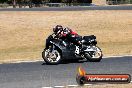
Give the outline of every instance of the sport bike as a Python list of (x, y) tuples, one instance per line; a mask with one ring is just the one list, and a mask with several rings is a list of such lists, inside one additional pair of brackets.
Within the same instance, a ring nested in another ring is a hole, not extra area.
[(80, 38), (78, 39), (81, 43), (81, 48), (78, 46), (70, 42), (66, 39), (61, 39), (55, 38), (54, 32), (53, 34), (52, 34), (46, 39), (46, 43), (45, 48), (42, 53), (42, 57), (46, 63), (47, 64), (57, 64), (62, 63), (60, 62), (66, 59), (73, 59), (77, 60), (84, 59), (89, 60), (91, 62), (100, 62), (102, 58), (103, 54), (102, 55), (102, 51), (97, 45), (96, 36), (92, 35), (88, 36), (80, 36)]

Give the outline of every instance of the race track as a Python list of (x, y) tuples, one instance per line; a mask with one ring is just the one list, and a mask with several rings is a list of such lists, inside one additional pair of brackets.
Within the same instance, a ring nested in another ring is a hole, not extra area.
[(92, 10), (132, 10), (132, 5), (128, 6), (92, 6), (80, 7), (76, 6), (72, 7), (74, 6), (70, 7), (52, 7), (38, 8), (6, 8), (0, 9), (0, 11), (77, 11)]
[(103, 58), (101, 62), (82, 62), (78, 63), (76, 62), (70, 63), (72, 62), (55, 65), (47, 65), (43, 62), (42, 61), (36, 62), (19, 63), (5, 64), (1, 64), (0, 67), (0, 88), (39, 88), (53, 86), (63, 86), (72, 84), (77, 84), (75, 80), (77, 69), (80, 65), (85, 69), (87, 73), (95, 73), (93, 74), (100, 73), (106, 74), (108, 73), (117, 74), (124, 73), (132, 75), (132, 56), (128, 56), (124, 57), (119, 57)]

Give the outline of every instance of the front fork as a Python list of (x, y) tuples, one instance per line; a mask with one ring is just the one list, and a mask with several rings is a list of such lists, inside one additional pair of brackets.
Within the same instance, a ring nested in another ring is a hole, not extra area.
[(49, 47), (49, 53), (52, 53), (54, 51), (55, 47), (56, 46), (52, 45), (50, 46)]

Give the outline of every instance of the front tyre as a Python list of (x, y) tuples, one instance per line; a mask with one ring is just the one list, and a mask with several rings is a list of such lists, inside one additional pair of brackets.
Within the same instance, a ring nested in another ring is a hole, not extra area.
[(61, 52), (60, 54), (59, 50), (55, 49), (51, 51), (49, 50), (51, 49), (44, 49), (44, 51), (42, 53), (42, 57), (46, 63), (47, 64), (55, 65), (60, 63), (61, 61)]
[(92, 46), (91, 49), (93, 49), (93, 51), (85, 52), (85, 55), (84, 55), (86, 59), (90, 61), (91, 62), (100, 62), (102, 58), (103, 55), (101, 49), (100, 48), (96, 46)]

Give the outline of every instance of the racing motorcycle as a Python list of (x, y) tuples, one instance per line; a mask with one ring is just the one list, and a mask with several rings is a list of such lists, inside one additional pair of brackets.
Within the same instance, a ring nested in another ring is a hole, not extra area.
[(96, 36), (92, 35), (88, 36), (80, 36), (81, 46), (82, 46), (80, 50), (80, 47), (70, 42), (66, 39), (56, 39), (54, 33), (52, 34), (46, 39), (46, 43), (45, 48), (42, 53), (42, 57), (46, 63), (47, 64), (58, 64), (65, 59), (74, 59), (78, 60), (83, 59), (89, 60), (91, 62), (97, 62), (101, 61), (103, 54), (102, 55), (102, 50), (97, 46), (95, 45), (97, 45)]

